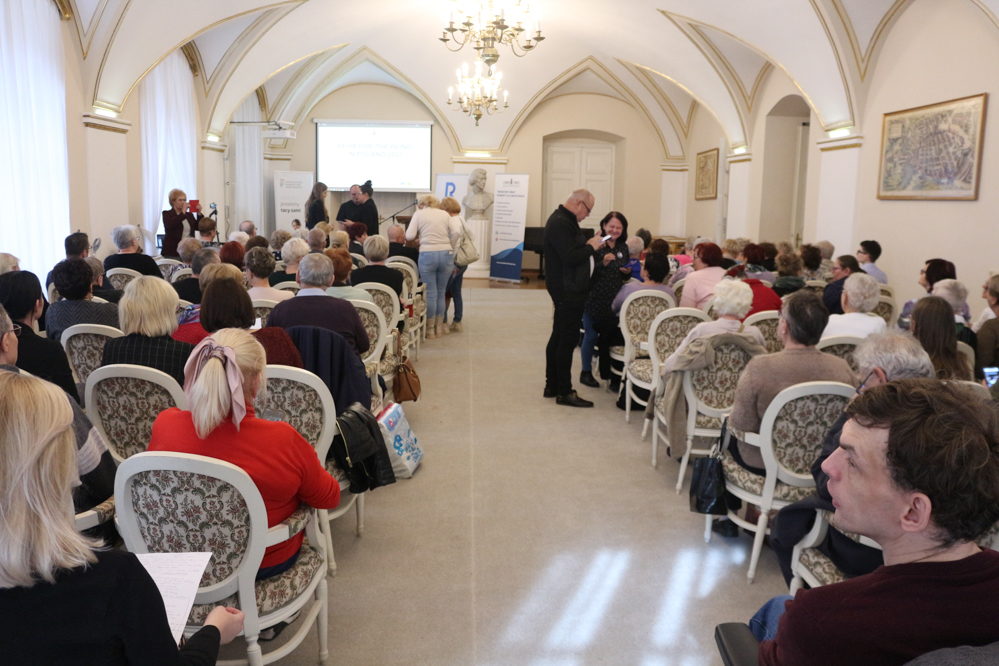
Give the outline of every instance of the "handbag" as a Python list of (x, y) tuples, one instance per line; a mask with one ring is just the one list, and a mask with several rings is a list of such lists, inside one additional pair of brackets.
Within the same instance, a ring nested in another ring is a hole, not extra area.
[(462, 231), (458, 246), (455, 253), (455, 258), (454, 262), (456, 266), (467, 266), (479, 260), (479, 254), (471, 238), (464, 221), (460, 217), (459, 219), (462, 226)]
[(336, 418), (337, 433), (331, 445), (327, 458), (328, 463), (331, 458), (338, 468), (344, 472), (349, 480), (351, 494), (358, 494), (395, 482), (395, 477), (380, 425), (372, 414), (359, 403), (354, 403)]
[(716, 443), (707, 457), (697, 459), (694, 464), (689, 495), (690, 510), (697, 513), (711, 515), (727, 515), (728, 509), (725, 493), (726, 493), (725, 480), (719, 447)]
[(421, 391), (420, 379), (410, 359), (406, 358), (403, 362), (396, 366), (393, 388), (393, 397), (396, 402), (415, 401), (420, 397)]

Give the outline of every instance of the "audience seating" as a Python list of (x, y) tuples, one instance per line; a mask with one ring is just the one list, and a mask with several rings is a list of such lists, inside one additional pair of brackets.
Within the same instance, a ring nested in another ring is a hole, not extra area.
[(394, 263), (402, 263), (408, 265), (419, 275), (419, 268), (417, 263), (408, 257), (399, 255), (388, 257), (386, 261), (386, 265)]
[(122, 331), (113, 327), (94, 324), (77, 324), (66, 329), (61, 336), (61, 343), (65, 351), (77, 383), (86, 383), (91, 373), (100, 368), (105, 344), (108, 339), (123, 337)]
[(97, 303), (105, 304), (109, 302), (108, 301), (102, 298), (96, 296), (92, 296), (91, 299), (92, 302)]
[(301, 288), (297, 282), (289, 280), (290, 281), (284, 281), (274, 285), (275, 289), (287, 290), (292, 292), (297, 295)]
[(174, 259), (166, 259), (162, 258), (155, 261), (159, 269), (163, 278), (168, 280), (173, 266), (177, 266), (183, 263)]
[(676, 302), (666, 293), (656, 290), (639, 290), (628, 296), (622, 306), (619, 317), (619, 325), (625, 341), (624, 359), (625, 365), (625, 380), (624, 384), (626, 411), (625, 420), (630, 423), (631, 403), (633, 399), (643, 406), (646, 402), (636, 397), (632, 391), (634, 380), (638, 380), (640, 386), (646, 388), (652, 385), (651, 362), (646, 358), (644, 363), (633, 365), (635, 361), (639, 360), (638, 353), (643, 343), (649, 339), (649, 333), (652, 323), (658, 314), (665, 310), (676, 307)]
[[(377, 305), (367, 301), (351, 300), (350, 302), (354, 305), (369, 337), (370, 346), (368, 352), (362, 357), (367, 375), (371, 381), (372, 394), (380, 404), (385, 400), (378, 379), (379, 375), (383, 376), (388, 384), (393, 381), (395, 368), (399, 361), (396, 353), (398, 336), (397, 329), (389, 329), (382, 311)], [(372, 412), (378, 414), (373, 406)]]
[[(657, 315), (650, 326), (649, 339), (646, 345), (650, 356), (651, 370), (653, 382), (650, 392), (654, 394), (661, 379), (661, 368), (663, 363), (679, 346), (691, 329), (699, 323), (710, 321), (710, 317), (701, 311), (693, 308), (672, 308)], [(655, 409), (655, 422), (653, 425), (652, 466), (657, 467), (658, 439), (660, 435), (659, 424), (660, 419), (665, 424), (660, 400)], [(643, 426), (643, 441), (646, 434)]]
[(267, 320), (272, 309), (277, 305), (277, 301), (262, 299), (257, 299), (252, 301), (252, 305), (254, 309), (254, 316), (261, 319), (261, 327), (267, 327)]
[[(118, 509), (120, 531), (128, 550), (133, 553), (198, 552), (208, 549), (214, 554), (201, 580), (184, 635), (195, 633), (215, 606), (236, 606), (245, 613), (243, 633), (247, 646), (247, 660), (251, 666), (259, 666), (279, 660), (300, 645), (315, 623), (318, 634), (319, 658), (324, 664), (328, 658), (329, 604), (325, 555), (315, 510), (303, 504), (287, 521), (268, 529), (267, 511), (260, 493), (250, 476), (237, 466), (214, 458), (173, 452), (145, 452), (122, 463), (115, 480), (115, 496)], [(266, 547), (286, 540), (304, 529), (307, 536), (295, 566), (280, 575), (260, 581), (255, 580)], [(302, 610), (301, 625), (288, 642), (264, 656), (258, 641), (260, 631), (287, 620)], [(189, 525), (191, 510), (199, 514), (196, 530)]]
[[(768, 526), (771, 511), (803, 499), (814, 492), (815, 484), (810, 468), (820, 453), (824, 437), (855, 393), (855, 387), (835, 382), (807, 382), (784, 389), (772, 401), (764, 414), (759, 433), (734, 433), (741, 441), (760, 448), (766, 471), (765, 477), (752, 474), (737, 464), (727, 449), (722, 458), (727, 491), (745, 502), (759, 507), (760, 516), (754, 525), (729, 510), (728, 517), (739, 526), (756, 533), (747, 578), (752, 584)], [(706, 517), (705, 540), (710, 541), (713, 516)]]
[(683, 388), (687, 406), (686, 446), (681, 462), (676, 489), (677, 494), (682, 490), (686, 471), (691, 455), (707, 455), (711, 450), (694, 448), (694, 437), (708, 438), (715, 443), (720, 437), (724, 420), (731, 411), (739, 378), (751, 358), (747, 352), (732, 343), (715, 347), (715, 363), (705, 368), (683, 372)]
[(115, 460), (119, 463), (134, 455), (145, 451), (151, 438), (152, 426), (159, 413), (174, 406), (187, 411), (188, 402), (182, 388), (173, 377), (159, 370), (142, 366), (126, 364), (113, 364), (96, 369), (90, 376), (86, 384), (85, 401), (88, 416), (103, 439)]
[(894, 289), (890, 286), (885, 284), (879, 284), (879, 287), (881, 295), (890, 297), (894, 302), (895, 294)]
[(403, 315), (405, 322), (405, 333), (407, 337), (407, 347), (411, 346), (415, 348), (415, 359), (418, 360), (421, 343), (421, 319), (416, 310), (416, 286), (418, 282), (418, 273), (408, 264), (401, 262), (387, 262), (385, 265), (401, 272), (404, 278), (403, 288), (404, 292), (403, 298), (405, 307)]
[(189, 277), (193, 277), (193, 270), (190, 268), (182, 268), (173, 273), (171, 277), (171, 282), (175, 283), (181, 280)]
[(352, 258), (357, 261), (357, 267), (360, 268), (365, 267), (369, 265), (369, 263), (366, 257), (360, 254), (354, 253), (350, 253)]
[(291, 425), (315, 448), (320, 461), (340, 484), (341, 498), (339, 506), (331, 511), (319, 509), (320, 529), (324, 536), (329, 574), (337, 574), (329, 525), (330, 521), (343, 515), (353, 506), (356, 510), (357, 536), (361, 536), (363, 529), (364, 494), (354, 495), (349, 492), (349, 481), (344, 473), (336, 467), (334, 462), (326, 460), (329, 449), (337, 430), (336, 418), (337, 412), (330, 390), (318, 376), (310, 372), (288, 366), (268, 365), (265, 373), (267, 380), (267, 399), (260, 407), (281, 411), (283, 415), (281, 420)]
[(885, 295), (883, 291), (877, 304), (871, 313), (879, 316), (885, 320), (888, 327), (890, 328), (894, 325), (896, 318), (896, 304), (893, 296), (887, 295)]
[(768, 353), (775, 353), (783, 350), (783, 343), (777, 335), (777, 329), (780, 318), (780, 312), (776, 310), (769, 310), (755, 313), (744, 320), (745, 326), (756, 326), (760, 331), (764, 337)]
[(682, 298), (682, 292), (684, 288), (685, 278), (678, 281), (673, 285), (674, 297), (676, 303), (680, 303)]
[(396, 328), (398, 323), (402, 316), (399, 306), (399, 298), (393, 289), (381, 283), (367, 282), (353, 285), (368, 292), (372, 297), (376, 305), (381, 309), (387, 325), (391, 328)]
[[(806, 583), (812, 588), (841, 582), (847, 578), (824, 553), (818, 550), (817, 546), (825, 539), (828, 530), (831, 513), (824, 510), (816, 510), (816, 517), (811, 531), (794, 547), (791, 566), (794, 576), (791, 583), (789, 593), (793, 595)], [(880, 549), (879, 545), (871, 539), (860, 535), (842, 532), (845, 536), (868, 547)]]
[(139, 272), (128, 268), (112, 268), (106, 272), (106, 278), (116, 290), (124, 290), (128, 283), (142, 275)]
[(804, 288), (810, 289), (816, 292), (821, 295), (824, 291), (828, 283), (823, 280), (807, 280)]
[(110, 520), (113, 520), (115, 516), (115, 501), (113, 496), (107, 500), (91, 509), (75, 514), (75, 526), (78, 531), (84, 531), (98, 526)]
[(286, 271), (287, 265), (283, 260), (277, 260), (275, 264), (275, 269), (274, 267), (275, 272), (282, 272)]
[(852, 336), (834, 336), (832, 337), (824, 338), (816, 345), (816, 349), (834, 355), (847, 361), (853, 371), (857, 372), (858, 368), (853, 358), (853, 353), (858, 345), (864, 341), (864, 338)]

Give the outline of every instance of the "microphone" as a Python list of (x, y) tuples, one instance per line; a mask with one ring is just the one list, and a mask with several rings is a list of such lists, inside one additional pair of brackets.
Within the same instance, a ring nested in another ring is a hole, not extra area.
[(209, 215), (209, 217), (213, 217), (213, 218), (217, 219), (217, 214), (218, 212), (216, 202), (215, 204), (214, 202), (210, 204), (210, 209), (211, 207), (212, 211)]

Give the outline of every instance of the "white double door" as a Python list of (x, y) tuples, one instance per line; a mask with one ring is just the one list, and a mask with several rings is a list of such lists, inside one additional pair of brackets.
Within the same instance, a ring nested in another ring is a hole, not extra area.
[(614, 208), (614, 172), (615, 148), (613, 144), (588, 142), (581, 139), (546, 142), (544, 170), (544, 207), (541, 219), (547, 220), (548, 215), (567, 200), (568, 196), (576, 189), (585, 188), (594, 195), (595, 203), (591, 213), (581, 226), (598, 229), (600, 220)]

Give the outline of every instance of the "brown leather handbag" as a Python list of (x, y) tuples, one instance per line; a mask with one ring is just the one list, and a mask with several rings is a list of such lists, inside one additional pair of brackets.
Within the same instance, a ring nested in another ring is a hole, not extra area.
[(421, 391), (421, 386), (420, 379), (410, 359), (406, 358), (403, 362), (396, 366), (395, 377), (393, 387), (393, 393), (394, 401), (400, 403), (407, 401), (416, 401), (420, 397)]

